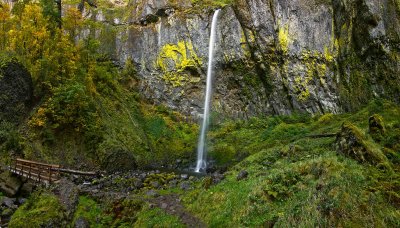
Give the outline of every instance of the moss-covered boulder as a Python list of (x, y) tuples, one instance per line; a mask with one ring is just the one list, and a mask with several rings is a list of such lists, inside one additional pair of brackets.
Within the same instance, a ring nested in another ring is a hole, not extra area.
[(21, 206), (13, 215), (9, 224), (9, 227), (65, 227), (65, 224), (63, 224), (64, 216), (65, 209), (64, 208), (56, 196), (48, 192), (42, 192), (38, 191), (33, 194), (28, 200), (28, 201)]
[(71, 219), (78, 203), (79, 197), (79, 190), (77, 186), (69, 180), (67, 178), (63, 178), (58, 182), (53, 191), (58, 198), (60, 202), (66, 210), (66, 218)]
[(18, 178), (14, 176), (10, 175), (12, 174), (8, 172), (4, 172), (0, 174), (0, 191), (4, 193), (8, 196), (12, 197), (12, 196), (16, 195), (22, 185), (22, 181)]
[(383, 118), (382, 116), (378, 114), (375, 114), (370, 117), (369, 118), (369, 133), (375, 141), (379, 142), (382, 141), (384, 135), (386, 130), (385, 129)]
[(336, 140), (337, 152), (346, 156), (354, 159), (362, 163), (367, 163), (375, 165), (380, 165), (384, 167), (389, 168), (390, 166), (386, 157), (382, 152), (378, 145), (367, 139), (364, 133), (358, 128), (354, 125), (348, 122), (342, 124), (341, 130), (338, 134)]
[(0, 56), (0, 121), (3, 120), (11, 122), (16, 122), (27, 113), (32, 105), (33, 95), (33, 86), (32, 79), (30, 74), (24, 66), (15, 59), (7, 57)]
[(123, 148), (115, 147), (106, 148), (108, 149), (104, 151), (104, 157), (101, 162), (102, 163), (101, 168), (110, 172), (121, 171), (125, 171), (132, 170), (138, 167), (133, 152), (127, 150)]

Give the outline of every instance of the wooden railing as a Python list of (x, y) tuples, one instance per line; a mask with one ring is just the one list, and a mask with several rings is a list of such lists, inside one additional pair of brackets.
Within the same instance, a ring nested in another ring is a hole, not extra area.
[(60, 167), (59, 165), (55, 165), (42, 163), (17, 158), (15, 159), (14, 159), (10, 167), (10, 171), (15, 174), (35, 181), (47, 184), (50, 184), (59, 180), (59, 173)]
[(61, 168), (60, 165), (48, 164), (17, 158), (12, 160), (11, 165), (7, 167), (9, 171), (15, 174), (35, 181), (41, 183), (50, 184), (56, 182), (60, 179), (60, 173), (89, 176), (97, 176), (98, 174), (97, 172), (89, 171), (83, 171), (68, 169)]

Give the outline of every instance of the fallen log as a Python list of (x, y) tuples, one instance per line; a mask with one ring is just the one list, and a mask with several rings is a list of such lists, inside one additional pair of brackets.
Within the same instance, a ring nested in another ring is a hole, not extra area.
[(94, 176), (97, 175), (97, 172), (90, 172), (74, 170), (69, 169), (57, 168), (52, 168), (53, 171), (57, 171), (65, 173), (80, 175), (90, 176)]
[(306, 137), (311, 138), (322, 138), (329, 137), (333, 137), (337, 136), (337, 133), (323, 133), (325, 134), (320, 134), (306, 135)]

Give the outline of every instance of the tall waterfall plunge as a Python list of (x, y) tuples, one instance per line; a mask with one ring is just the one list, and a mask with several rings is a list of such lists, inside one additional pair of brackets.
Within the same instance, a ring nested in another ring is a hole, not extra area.
[(205, 100), (204, 105), (204, 110), (199, 139), (198, 144), (198, 154), (197, 163), (196, 167), (195, 172), (205, 171), (207, 165), (206, 160), (206, 148), (205, 143), (206, 139), (206, 135), (208, 128), (209, 123), (209, 119), (212, 91), (213, 67), (214, 50), (216, 33), (216, 28), (217, 24), (218, 16), (220, 9), (215, 11), (213, 16), (211, 30), (209, 46), (209, 52), (208, 69), (207, 73), (206, 92)]

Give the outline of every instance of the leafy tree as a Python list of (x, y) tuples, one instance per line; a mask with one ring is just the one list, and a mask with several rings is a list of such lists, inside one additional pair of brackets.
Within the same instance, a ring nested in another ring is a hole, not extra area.
[(6, 46), (7, 39), (7, 35), (10, 25), (9, 23), (10, 19), (10, 9), (8, 5), (9, 4), (0, 3), (0, 24), (1, 28), (0, 35), (1, 39), (0, 50), (4, 50)]
[(33, 4), (29, 4), (24, 7), (24, 12), (21, 17), (20, 25), (14, 30), (10, 31), (11, 48), (18, 54), (34, 61), (39, 59), (42, 57), (45, 46), (45, 42), (50, 38), (50, 34), (47, 29), (48, 21), (41, 12), (41, 7), (37, 5)]
[(49, 90), (62, 84), (69, 79), (73, 79), (78, 74), (79, 64), (80, 57), (75, 46), (71, 43), (68, 35), (64, 34), (59, 30), (54, 43), (50, 44), (52, 48), (46, 49), (46, 50), (41, 61), (41, 65), (40, 80), (45, 87)]
[(21, 18), (25, 8), (25, 4), (26, 5), (31, 3), (31, 0), (19, 0), (17, 1), (16, 1), (12, 9), (12, 14), (19, 18)]
[(40, 3), (42, 7), (43, 13), (44, 16), (48, 18), (51, 23), (49, 23), (49, 28), (53, 33), (54, 34), (56, 27), (61, 28), (62, 24), (61, 13), (61, 8), (59, 8), (57, 1), (53, 0), (40, 0)]
[(79, 32), (82, 27), (83, 23), (82, 13), (77, 9), (75, 8), (68, 8), (66, 12), (66, 14), (63, 21), (63, 27), (69, 34), (72, 40), (76, 37), (77, 33), (78, 32)]

